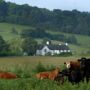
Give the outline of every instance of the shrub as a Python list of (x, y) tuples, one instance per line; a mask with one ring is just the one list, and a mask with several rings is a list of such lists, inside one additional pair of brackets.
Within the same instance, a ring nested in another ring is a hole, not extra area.
[(56, 66), (50, 65), (52, 66), (47, 65), (46, 67), (40, 62), (39, 62), (33, 71), (36, 73), (46, 71), (50, 71), (56, 68), (54, 67)]
[(46, 71), (46, 69), (44, 65), (40, 62), (39, 62), (33, 71), (39, 73), (37, 72), (41, 72)]
[(65, 57), (72, 56), (72, 53), (71, 52), (65, 53), (63, 52), (59, 54), (55, 54), (55, 56), (61, 56)]

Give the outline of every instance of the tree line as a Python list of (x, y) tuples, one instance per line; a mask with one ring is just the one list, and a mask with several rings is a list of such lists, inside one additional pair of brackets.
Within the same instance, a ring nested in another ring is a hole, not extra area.
[[(18, 38), (13, 40), (10, 41), (12, 42), (8, 42), (3, 39), (1, 35), (0, 37), (0, 57), (9, 56), (24, 56), (22, 55), (27, 56), (31, 56), (36, 55), (36, 51), (39, 45), (36, 40), (30, 37), (21, 38), (21, 42), (20, 39), (18, 43)], [(42, 44), (44, 44), (45, 45), (47, 41), (51, 41), (50, 42), (52, 41), (48, 39), (43, 39)], [(46, 55), (50, 55), (52, 54), (48, 54)]]
[(82, 12), (75, 10), (69, 11), (65, 10), (63, 11), (59, 9), (55, 9), (52, 11), (49, 10), (44, 8), (33, 7), (26, 4), (22, 5), (18, 5), (14, 3), (8, 2), (3, 1), (5, 0), (0, 0), (0, 22), (4, 22), (11, 23), (20, 24), (29, 25), (37, 27), (41, 27), (45, 29), (56, 31), (56, 30), (62, 32), (71, 33), (78, 34), (89, 35), (90, 37), (90, 13), (88, 12)]
[(29, 55), (35, 55), (36, 54), (37, 46), (38, 46), (37, 41), (32, 38), (28, 37), (26, 38), (22, 38), (20, 42), (20, 39), (18, 43), (18, 38), (13, 40), (10, 41), (12, 42), (8, 42), (4, 40), (2, 36), (0, 36), (0, 57), (5, 56), (16, 56)]
[(22, 30), (20, 34), (21, 38), (26, 38), (31, 37), (35, 39), (36, 38), (40, 39), (41, 38), (43, 39), (47, 38), (49, 40), (55, 40), (65, 42), (72, 44), (74, 44), (78, 45), (79, 44), (75, 35), (66, 36), (63, 34), (58, 34), (54, 35), (45, 31), (44, 29), (40, 28), (37, 28), (33, 29), (26, 29)]

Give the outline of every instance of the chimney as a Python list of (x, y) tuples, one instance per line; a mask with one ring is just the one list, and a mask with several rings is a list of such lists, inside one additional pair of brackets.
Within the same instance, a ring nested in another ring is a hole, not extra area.
[(46, 44), (49, 45), (49, 41), (47, 41)]
[(65, 43), (66, 46), (68, 46), (68, 43)]

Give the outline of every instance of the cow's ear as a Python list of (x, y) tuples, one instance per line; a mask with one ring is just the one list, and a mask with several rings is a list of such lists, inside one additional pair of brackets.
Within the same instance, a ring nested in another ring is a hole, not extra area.
[(82, 57), (81, 60), (86, 60), (86, 58), (84, 57)]
[(76, 60), (80, 62), (82, 60), (80, 59)]
[(63, 63), (66, 64), (66, 62)]

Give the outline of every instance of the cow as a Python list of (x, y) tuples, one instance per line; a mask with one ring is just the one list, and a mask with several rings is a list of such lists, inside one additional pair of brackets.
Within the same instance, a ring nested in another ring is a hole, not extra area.
[(4, 71), (0, 72), (0, 78), (3, 79), (13, 79), (17, 78), (17, 75), (13, 73), (7, 72), (2, 72)]
[(77, 60), (81, 63), (81, 69), (83, 72), (84, 77), (86, 78), (86, 82), (89, 82), (90, 74), (90, 58), (84, 58), (84, 57), (80, 59)]
[(55, 80), (57, 83), (58, 84), (63, 84), (65, 80), (64, 77), (65, 76), (62, 71), (60, 71), (55, 79)]
[(74, 83), (79, 84), (80, 81), (84, 81), (83, 80), (82, 74), (80, 70), (74, 71), (76, 70), (71, 70), (73, 71), (69, 72), (68, 77), (68, 79), (73, 85)]
[(43, 72), (37, 73), (36, 76), (37, 78), (43, 80), (41, 79), (46, 79), (55, 80), (55, 79), (58, 75), (60, 71), (60, 68), (56, 68), (55, 70)]
[(66, 66), (66, 72), (65, 70), (63, 71), (67, 73), (64, 75), (67, 75), (68, 79), (68, 82), (69, 80), (72, 84), (76, 83), (80, 83), (79, 82), (84, 80), (83, 74), (81, 70), (81, 65), (79, 61), (72, 61), (68, 62), (64, 62), (64, 63)]
[(78, 61), (70, 61), (68, 62), (64, 62), (64, 64), (65, 64), (67, 69), (71, 70), (75, 70), (80, 69), (80, 62)]

